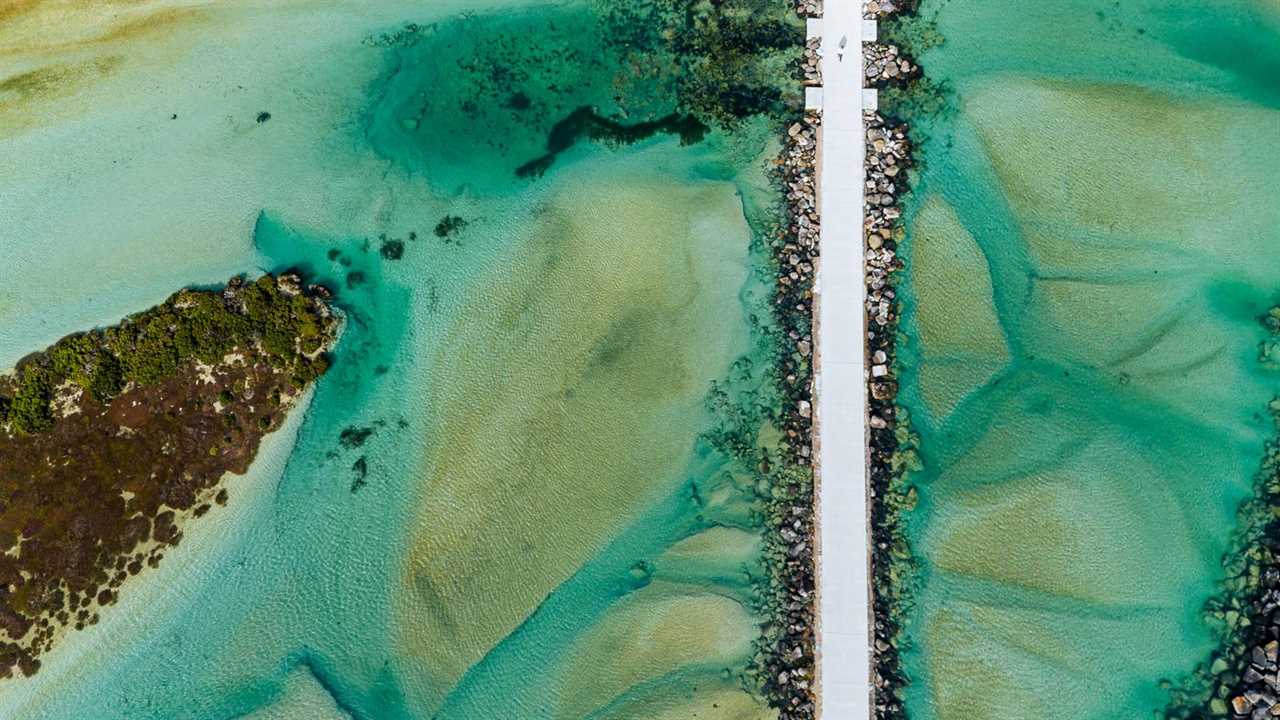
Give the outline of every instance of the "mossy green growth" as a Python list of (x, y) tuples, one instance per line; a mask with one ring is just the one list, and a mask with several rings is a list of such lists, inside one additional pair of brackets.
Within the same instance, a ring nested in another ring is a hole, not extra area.
[(320, 351), (331, 335), (333, 321), (326, 306), (314, 296), (303, 292), (295, 275), (276, 277), (265, 275), (250, 283), (234, 279), (224, 291), (183, 289), (158, 306), (127, 318), (117, 326), (64, 337), (51, 347), (23, 360), (12, 377), (0, 382), (0, 423), (21, 434), (49, 431), (55, 421), (50, 405), (57, 388), (67, 382), (77, 385), (99, 402), (106, 404), (132, 382), (144, 387), (167, 380), (194, 360), (214, 366), (235, 349), (256, 348), (264, 352), (274, 366), (290, 373), (293, 383), (301, 388), (324, 372), (328, 364)]
[(603, 4), (608, 38), (629, 49), (624, 55), (645, 57), (645, 65), (672, 66), (679, 113), (690, 114), (708, 126), (731, 127), (749, 117), (760, 114), (780, 116), (798, 108), (801, 98), (790, 76), (804, 38), (804, 24), (786, 4), (765, 0), (663, 0), (649, 3), (607, 2)]

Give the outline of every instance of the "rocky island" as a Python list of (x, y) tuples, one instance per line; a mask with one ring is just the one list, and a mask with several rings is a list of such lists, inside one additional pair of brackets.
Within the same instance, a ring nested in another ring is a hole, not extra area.
[(221, 481), (227, 473), (246, 473), (263, 437), (279, 426), (299, 394), (329, 367), (326, 353), (336, 338), (338, 319), (330, 310), (325, 288), (305, 285), (299, 275), (288, 273), (248, 281), (235, 277), (222, 290), (182, 289), (160, 305), (127, 318), (115, 326), (67, 336), (44, 351), (27, 356), (0, 379), (0, 609), (0, 677), (37, 672), (40, 655), (54, 644), (62, 627), (82, 628), (97, 621), (97, 608), (113, 603), (126, 579), (158, 564), (165, 550), (181, 541), (183, 523), (228, 500)]

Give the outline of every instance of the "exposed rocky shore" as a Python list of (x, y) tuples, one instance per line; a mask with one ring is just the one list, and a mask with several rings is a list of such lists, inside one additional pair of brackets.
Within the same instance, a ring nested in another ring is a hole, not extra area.
[(820, 116), (811, 113), (789, 126), (778, 170), (786, 196), (786, 221), (772, 243), (777, 271), (774, 309), (783, 342), (780, 360), (781, 428), (785, 437), (785, 449), (780, 468), (764, 468), (773, 478), (772, 495), (767, 504), (766, 556), (770, 566), (770, 626), (774, 629), (765, 636), (762, 676), (766, 695), (785, 720), (809, 720), (816, 715), (813, 695), (815, 596), (814, 565), (813, 401), (813, 288), (818, 258), (819, 224), (816, 203), (816, 156)]
[[(1237, 529), (1223, 563), (1225, 574), (1216, 594), (1206, 605), (1204, 619), (1219, 637), (1219, 648), (1180, 685), (1172, 690), (1167, 719), (1248, 718), (1262, 720), (1280, 717), (1280, 519), (1280, 397), (1272, 400), (1268, 409), (1273, 422), (1273, 437), (1266, 445), (1260, 470), (1255, 479), (1253, 495), (1239, 508)], [(1280, 305), (1260, 319), (1268, 335), (1260, 344), (1259, 363), (1270, 372), (1280, 371)]]
[[(778, 709), (781, 720), (811, 720), (817, 715), (814, 692), (815, 600), (813, 433), (813, 363), (814, 359), (813, 316), (814, 284), (819, 253), (819, 224), (816, 183), (820, 115), (810, 111), (786, 126), (781, 155), (776, 160), (775, 177), (784, 195), (782, 224), (773, 230), (770, 244), (775, 272), (773, 311), (779, 335), (778, 393), (783, 407), (776, 421), (784, 435), (783, 455), (775, 467), (761, 466), (760, 471), (770, 474), (772, 487), (766, 506), (765, 555), (769, 574), (762, 604), (767, 620), (756, 662), (757, 678), (770, 705)], [(801, 84), (820, 84), (819, 47), (816, 40), (807, 41), (801, 59)], [(795, 6), (801, 17), (818, 17), (821, 12), (821, 3), (800, 2)]]
[(245, 281), (236, 278), (222, 290), (182, 290), (159, 306), (130, 317), (113, 327), (66, 337), (48, 349), (24, 358), (12, 372), (0, 378), (0, 677), (36, 673), (40, 655), (51, 647), (64, 629), (95, 624), (99, 608), (113, 603), (130, 577), (158, 564), (167, 549), (181, 541), (183, 523), (228, 501), (223, 476), (247, 472), (263, 436), (280, 426), (295, 398), (328, 367), (325, 354), (335, 338), (338, 320), (330, 311), (323, 288), (305, 286), (296, 274)]
[[(903, 263), (897, 255), (898, 245), (904, 238), (902, 198), (909, 191), (908, 174), (914, 157), (906, 123), (869, 110), (864, 115), (865, 138), (864, 227), (866, 270), (866, 346), (868, 359), (869, 493), (872, 543), (871, 572), (874, 626), (872, 630), (873, 710), (876, 720), (906, 718), (900, 694), (909, 681), (901, 667), (902, 621), (910, 607), (915, 572), (913, 555), (904, 531), (905, 514), (915, 507), (916, 493), (907, 476), (920, 465), (907, 411), (897, 403), (896, 339), (899, 320), (899, 302), (895, 290)], [(896, 46), (880, 43), (863, 44), (863, 80), (869, 88), (908, 87), (921, 77), (920, 68)], [(865, 17), (881, 19), (914, 7), (914, 3), (879, 1), (864, 4)]]

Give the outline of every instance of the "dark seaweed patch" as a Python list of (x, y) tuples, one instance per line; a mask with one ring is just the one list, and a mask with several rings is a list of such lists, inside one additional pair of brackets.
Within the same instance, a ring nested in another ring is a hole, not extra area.
[(342, 430), (339, 437), (339, 441), (343, 448), (350, 450), (360, 447), (372, 436), (375, 431), (373, 427), (349, 426)]
[(527, 110), (531, 107), (532, 102), (528, 95), (521, 91), (517, 91), (511, 95), (506, 104), (508, 108), (519, 111)]
[(447, 238), (462, 230), (470, 223), (458, 215), (446, 215), (434, 226), (433, 233), (440, 238)]
[(362, 455), (351, 466), (353, 477), (350, 487), (350, 492), (354, 494), (367, 484), (368, 467), (366, 458)]
[(404, 242), (398, 239), (384, 239), (381, 244), (379, 251), (382, 257), (389, 260), (400, 260), (404, 252)]
[(672, 113), (657, 120), (641, 122), (627, 125), (599, 115), (593, 107), (583, 106), (578, 108), (554, 125), (548, 136), (545, 154), (520, 166), (515, 172), (518, 177), (540, 177), (553, 164), (556, 156), (572, 147), (582, 138), (614, 144), (630, 144), (650, 137), (658, 133), (679, 135), (682, 145), (694, 144), (702, 140), (708, 130), (707, 126), (691, 115)]

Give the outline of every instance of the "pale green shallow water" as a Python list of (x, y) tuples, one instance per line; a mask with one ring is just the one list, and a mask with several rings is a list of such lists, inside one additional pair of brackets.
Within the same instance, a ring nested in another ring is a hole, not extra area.
[(993, 0), (924, 0), (920, 15), (935, 20), (945, 43), (920, 57), (929, 77), (948, 86), (955, 112), (916, 121), (929, 139), (920, 150), (924, 165), (908, 214), (904, 401), (922, 440), (921, 506), (909, 528), (924, 569), (909, 632), (907, 709), (915, 720), (1151, 718), (1169, 700), (1158, 681), (1176, 680), (1208, 657), (1214, 640), (1199, 613), (1219, 577), (1221, 557), (1271, 425), (1263, 415), (1278, 383), (1257, 367), (1258, 318), (1280, 294), (1280, 6), (1270, 0), (997, 2)]
[[(300, 266), (334, 286), (348, 321), (330, 373), (319, 382), (291, 451), (287, 438), (231, 489), (231, 502), (135, 587), (98, 627), (70, 636), (33, 679), (0, 683), (0, 718), (689, 718), (766, 718), (773, 714), (740, 687), (760, 622), (751, 609), (749, 575), (761, 572), (755, 477), (697, 438), (714, 423), (704, 406), (707, 391), (744, 355), (754, 370), (734, 369), (734, 392), (756, 389), (769, 355), (749, 316), (765, 307), (747, 220), (759, 221), (771, 196), (760, 169), (772, 148), (760, 123), (686, 147), (664, 136), (619, 149), (579, 143), (539, 181), (516, 179), (513, 169), (541, 153), (548, 124), (580, 104), (610, 110), (613, 67), (581, 64), (601, 55), (599, 30), (579, 4), (489, 13), (480, 3), (281, 4), (219, 5), (159, 16), (94, 43), (73, 42), (22, 14), (0, 20), (0, 43), (13, 52), (7, 77), (49, 62), (57, 71), (0, 86), (9, 109), (0, 113), (0, 255), (0, 366), (69, 333), (147, 307), (185, 284), (223, 282), (230, 274)], [(478, 50), (498, 67), (518, 67), (539, 120), (533, 132), (511, 108), (483, 106), (479, 120), (466, 121), (455, 109), (477, 92), (456, 61)], [(454, 242), (442, 242), (430, 230), (448, 212), (470, 221)], [(364, 447), (343, 449), (338, 434), (349, 425), (375, 428)], [(85, 13), (67, 21), (94, 36), (116, 21)], [(423, 29), (390, 45), (367, 40), (413, 21)], [(403, 260), (385, 260), (378, 253), (382, 235), (405, 241)], [(356, 459), (369, 467), (365, 486), (352, 492)], [(653, 112), (667, 112), (670, 98), (654, 96)]]

